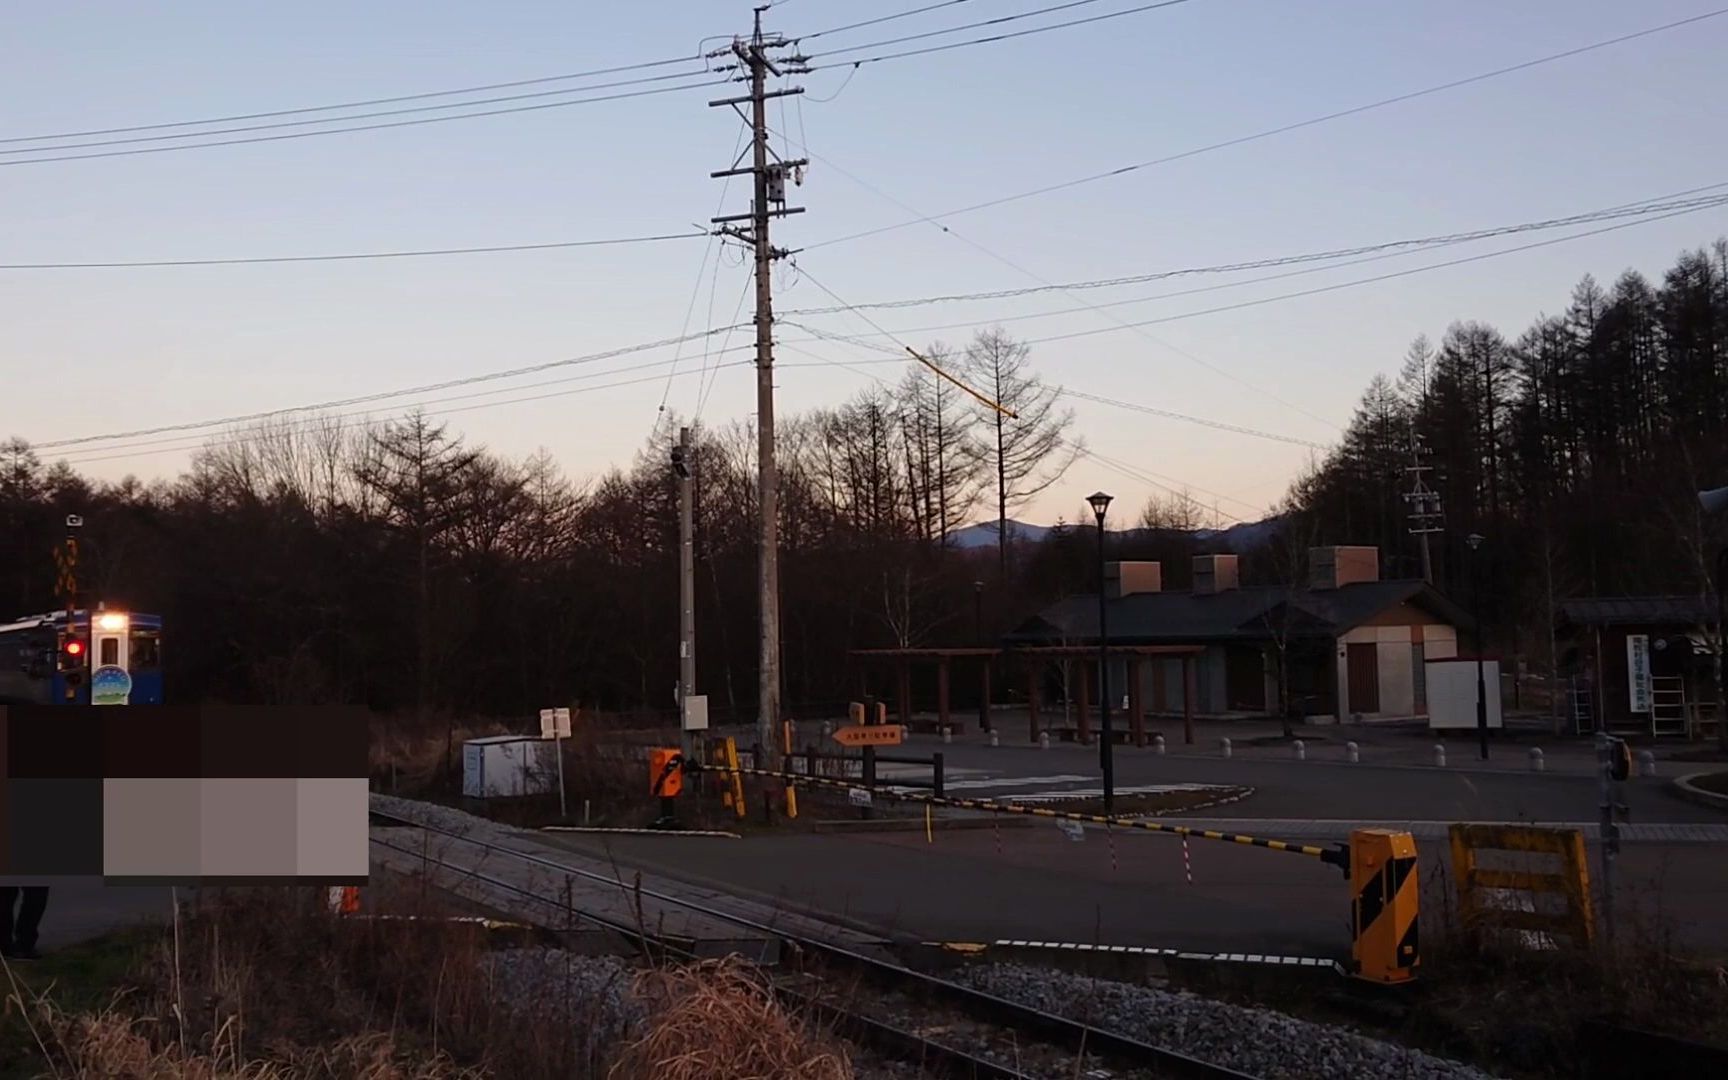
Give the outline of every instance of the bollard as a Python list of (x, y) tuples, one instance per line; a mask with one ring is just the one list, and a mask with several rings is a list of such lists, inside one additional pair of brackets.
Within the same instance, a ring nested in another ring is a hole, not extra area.
[(1348, 763), (1359, 763), (1359, 748), (1357, 742), (1351, 741), (1346, 743), (1346, 758)]
[(822, 735), (824, 743), (832, 737), (834, 729), (833, 723), (825, 720), (822, 725)]
[(1656, 777), (1656, 764), (1653, 752), (1648, 750), (1639, 752), (1639, 774), (1644, 777)]
[(1446, 764), (1446, 754), (1444, 744), (1437, 743), (1434, 747), (1434, 764), (1439, 767), (1444, 767)]
[(941, 740), (944, 745), (952, 744), (952, 727), (944, 726), (941, 730)]
[(1039, 748), (1045, 750), (1049, 749), (1050, 743), (1048, 731), (1039, 733)]
[(1295, 759), (1299, 761), (1305, 760), (1305, 743), (1301, 740), (1296, 740), (1292, 743), (1293, 747)]
[(1166, 755), (1166, 744), (1164, 738), (1160, 733), (1153, 738), (1153, 748), (1155, 753), (1159, 755)]
[(1232, 754), (1232, 744), (1230, 739), (1226, 737), (1220, 740), (1221, 749), (1221, 753), (1224, 758), (1230, 758)]
[(1537, 772), (1545, 772), (1545, 763), (1543, 751), (1539, 748), (1532, 747), (1529, 751), (1530, 770)]
[(999, 747), (999, 735), (997, 731), (991, 730), (989, 734), (989, 746), (993, 748)]

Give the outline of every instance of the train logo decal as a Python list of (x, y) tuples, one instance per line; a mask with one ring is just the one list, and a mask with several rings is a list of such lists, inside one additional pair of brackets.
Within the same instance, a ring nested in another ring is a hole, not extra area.
[(123, 668), (116, 665), (107, 665), (95, 669), (91, 679), (91, 703), (95, 705), (124, 705), (128, 703), (133, 686), (133, 681), (129, 673)]

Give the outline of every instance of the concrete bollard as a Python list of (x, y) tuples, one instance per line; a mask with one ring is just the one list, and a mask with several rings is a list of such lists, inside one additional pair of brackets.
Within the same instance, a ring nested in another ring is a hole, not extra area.
[(1446, 753), (1444, 744), (1437, 743), (1434, 747), (1434, 764), (1438, 767), (1444, 767), (1446, 764)]
[(992, 730), (989, 735), (989, 746), (993, 748), (999, 747), (999, 734), (994, 730)]
[(1533, 747), (1529, 751), (1530, 770), (1537, 772), (1545, 772), (1545, 762), (1544, 755), (1541, 749)]
[(1295, 759), (1299, 761), (1306, 759), (1306, 751), (1305, 742), (1301, 740), (1295, 740), (1292, 745)]
[(946, 745), (952, 743), (952, 728), (945, 726), (941, 729), (942, 743)]
[(1220, 740), (1221, 755), (1225, 758), (1230, 758), (1232, 755), (1232, 744), (1230, 739), (1226, 737)]
[(1154, 752), (1159, 755), (1166, 755), (1166, 743), (1163, 736), (1160, 734), (1154, 736), (1153, 743)]
[(1348, 763), (1359, 763), (1359, 748), (1357, 742), (1351, 741), (1346, 743), (1346, 758)]
[(834, 729), (833, 723), (825, 720), (822, 725), (822, 735), (825, 742), (832, 737)]
[(1050, 743), (1049, 732), (1041, 732), (1039, 736), (1039, 748), (1045, 750), (1049, 749)]
[(1645, 750), (1640, 752), (1638, 756), (1639, 768), (1639, 775), (1645, 777), (1656, 777), (1656, 761), (1652, 751)]

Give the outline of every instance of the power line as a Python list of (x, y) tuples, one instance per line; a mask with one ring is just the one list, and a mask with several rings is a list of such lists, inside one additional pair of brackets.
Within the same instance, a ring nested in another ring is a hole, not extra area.
[(898, 230), (922, 223), (938, 221), (1039, 196), (1233, 147), (1429, 96), (1672, 30), (1728, 14), (1728, 8), (1721, 8), (1683, 19), (1536, 58), (1516, 64), (1280, 126), (1054, 184), (965, 206), (928, 217), (921, 217), (805, 245), (805, 251)]
[[(212, 117), (204, 119), (144, 124), (26, 136), (0, 137), (0, 144), (47, 141), (198, 126), (367, 107), (551, 83), (679, 64), (699, 62), (700, 57), (684, 56), (551, 76), (477, 85), (460, 88), (358, 100), (328, 105), (300, 107)], [(461, 107), (459, 102), (448, 107)], [(333, 123), (343, 118), (332, 118)]]
[(1600, 235), (1692, 213), (1710, 207), (1695, 207), (1564, 236), (1384, 274), (1227, 305), (1110, 327), (1031, 339), (1026, 344), (1046, 343), (1105, 333), (1120, 328), (1131, 329), (1264, 305), (1290, 299), (1326, 293), (1404, 277), (1433, 270), (1453, 267)]
[(143, 136), (64, 144), (48, 147), (28, 147), (0, 150), (0, 155), (24, 155), (37, 153), (197, 138), (219, 135), (320, 125), (389, 116), (408, 115), (484, 105), (559, 96), (573, 93), (693, 78), (706, 72), (691, 71), (624, 80), (571, 89), (566, 88), (435, 105), (427, 105), (354, 114), (335, 118), (320, 118), (240, 126), (174, 134)]
[[(1102, 0), (1068, 0), (1068, 2), (964, 24), (851, 46), (846, 46), (825, 52), (809, 54), (803, 59), (810, 60), (846, 53), (865, 51), (992, 26), (1005, 24), (1073, 8), (1092, 5)], [(821, 35), (808, 35), (803, 38), (794, 38), (798, 43)]]
[[(1151, 335), (1137, 324), (1126, 323), (1099, 305), (1093, 304), (1081, 297), (1076, 297), (1087, 308), (1123, 328), (1131, 329), (1153, 343), (1227, 379), (1256, 392), (1283, 406), (1337, 430), (1338, 425), (1275, 394), (1256, 383), (1244, 379), (1186, 350)], [(977, 242), (959, 234), (949, 226), (940, 225), (926, 216), (927, 221), (944, 234), (964, 243), (994, 260), (1050, 288), (1061, 288), (1050, 281)], [(910, 213), (920, 215), (918, 210), (828, 160), (809, 154), (813, 160), (819, 160), (854, 183)]]
[[(803, 316), (834, 314), (849, 310), (890, 310), (944, 303), (1005, 299), (1056, 291), (1095, 290), (1196, 275), (1237, 273), (1242, 271), (1338, 260), (1369, 254), (1413, 248), (1449, 246), (1502, 236), (1635, 216), (1644, 216), (1681, 208), (1674, 200), (1694, 193), (1728, 187), (1726, 181), (1686, 191), (1569, 216), (1418, 238), (1410, 238), (1329, 250), (1073, 282), (986, 291), (925, 296), (841, 306), (789, 310), (784, 314)], [(1691, 201), (1701, 207), (1718, 204), (1728, 196), (1712, 196)]]
[(941, 0), (943, 1), (889, 15), (869, 19), (837, 27), (832, 27), (792, 39), (797, 42), (812, 40), (832, 34), (836, 34), (913, 16), (948, 7), (956, 6), (970, 0)]
[(334, 400), (190, 422), (32, 443), (39, 449), (101, 442), (178, 431), (185, 431), (251, 422), (296, 412), (327, 410), (526, 375), (563, 367), (585, 364), (678, 344), (682, 340), (706, 338), (738, 328), (721, 326), (686, 335), (611, 349), (580, 356), (405, 388)]
[(293, 256), (230, 257), (117, 261), (23, 263), (0, 264), (0, 270), (46, 270), (223, 266), (391, 259), (552, 250), (648, 243), (685, 239), (701, 239), (708, 235), (705, 231), (602, 239), (451, 248), (320, 254)]
[(1319, 450), (1330, 449), (1327, 445), (1313, 441), (1197, 416), (1171, 411), (1077, 390), (1067, 386), (1058, 384), (1058, 389), (1069, 396), (1104, 404), (1119, 408), (1212, 428), (1218, 430)]
[[(1152, 11), (1184, 4), (1190, 0), (1160, 0), (1156, 2), (1094, 16), (940, 45), (932, 46), (840, 62), (858, 65), (930, 54), (979, 45), (990, 44)], [(815, 54), (810, 59), (860, 51), (998, 24), (1097, 2), (1097, 0), (1072, 0), (1068, 3), (1038, 10), (957, 27)], [(811, 65), (809, 71), (821, 70), (824, 65)]]
[[(310, 131), (301, 131), (177, 145), (145, 147), (80, 154), (55, 155), (0, 161), (0, 168), (43, 163), (129, 156), (277, 141), (356, 132), (415, 126), (450, 121), (528, 112), (569, 106), (622, 100), (722, 85), (730, 80), (709, 78), (700, 82), (561, 101), (549, 102), (473, 112)], [(43, 151), (53, 151), (56, 147), (44, 147)]]

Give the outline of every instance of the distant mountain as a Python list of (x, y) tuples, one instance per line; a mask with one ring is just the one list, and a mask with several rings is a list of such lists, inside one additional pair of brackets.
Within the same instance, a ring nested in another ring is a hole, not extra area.
[[(998, 544), (998, 522), (990, 521), (967, 526), (950, 534), (950, 541), (955, 548), (970, 549), (993, 547)], [(1041, 543), (1052, 531), (1052, 527), (1027, 524), (1011, 519), (1007, 522), (1007, 532), (1010, 540), (1023, 543)]]
[[(1241, 553), (1264, 545), (1278, 529), (1280, 519), (1272, 518), (1262, 521), (1238, 523), (1226, 529), (1198, 529), (1190, 534), (1196, 542), (1210, 546), (1220, 546), (1231, 552)], [(989, 521), (967, 526), (952, 533), (949, 540), (958, 549), (975, 549), (993, 547), (998, 543), (997, 522)], [(1029, 524), (1011, 519), (1007, 523), (1009, 538), (1020, 543), (1037, 544), (1048, 538), (1055, 527)], [(1120, 531), (1112, 531), (1112, 535), (1131, 536), (1146, 530), (1132, 529)]]

